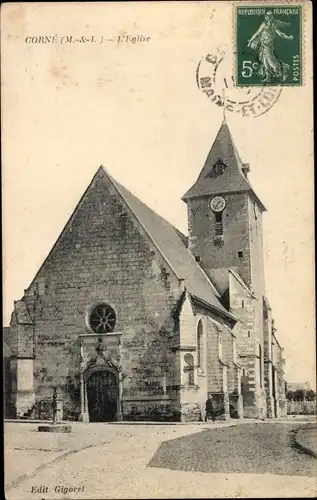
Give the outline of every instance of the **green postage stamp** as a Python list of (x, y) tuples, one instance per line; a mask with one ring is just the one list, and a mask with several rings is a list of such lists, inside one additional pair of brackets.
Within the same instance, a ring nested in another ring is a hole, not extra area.
[(275, 5), (270, 3), (263, 6), (249, 4), (235, 6), (235, 63), (236, 85), (241, 87), (250, 86), (261, 86), (265, 85), (274, 86), (302, 86), (302, 69), (303, 65), (302, 56), (302, 6), (293, 4)]

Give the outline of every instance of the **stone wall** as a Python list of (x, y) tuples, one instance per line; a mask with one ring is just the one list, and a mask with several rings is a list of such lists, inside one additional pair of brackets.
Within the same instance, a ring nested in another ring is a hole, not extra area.
[(153, 395), (147, 398), (145, 397), (141, 397), (136, 401), (135, 399), (127, 397), (123, 401), (123, 420), (140, 421), (180, 421), (181, 417), (180, 412), (176, 403), (175, 399), (162, 395)]
[[(207, 395), (206, 380), (207, 348), (206, 341), (206, 318), (196, 310), (189, 295), (186, 293), (180, 314), (180, 329), (179, 346), (175, 345), (179, 366), (180, 386), (179, 397), (181, 417), (181, 421), (197, 421), (201, 419), (204, 409), (204, 405)], [(201, 330), (202, 336), (200, 345), (201, 349), (201, 357), (200, 364), (198, 364), (198, 349), (199, 349), (197, 332), (199, 322), (201, 322)]]
[(266, 395), (267, 417), (271, 418), (276, 416), (275, 411), (273, 393), (272, 354), (272, 312), (267, 300), (264, 296), (263, 298), (263, 325), (264, 347), (264, 375)]
[[(226, 202), (226, 206), (223, 213), (223, 246), (219, 247), (214, 244), (215, 228), (215, 216), (209, 206), (210, 197), (204, 197), (187, 200), (188, 212), (189, 238), (188, 242), (189, 247), (195, 257), (200, 257), (200, 261), (207, 274), (210, 269), (226, 268), (235, 267), (248, 285), (251, 283), (251, 270), (249, 230), (249, 214), (248, 195), (244, 193), (240, 194), (225, 194)], [(240, 258), (238, 252), (243, 252)]]
[(274, 334), (272, 337), (272, 363), (274, 367), (275, 371), (276, 396), (277, 416), (287, 416), (287, 404), (285, 390), (284, 367), (285, 361), (283, 355), (283, 349), (280, 345)]
[(263, 245), (263, 217), (262, 212), (257, 202), (249, 197), (248, 200), (248, 211), (249, 233), (248, 237), (250, 241), (251, 271), (251, 282), (252, 290), (259, 299), (259, 306), (261, 313), (259, 316), (259, 329), (262, 330), (262, 321), (263, 317), (262, 310), (262, 298), (265, 294), (264, 258)]
[[(225, 389), (226, 394), (237, 385), (236, 371), (233, 362), (233, 343), (234, 337), (230, 328), (230, 323), (222, 319), (217, 313), (213, 312), (193, 301), (187, 296), (183, 304), (180, 316), (180, 343), (178, 351), (180, 362), (180, 371), (181, 381), (180, 398), (181, 420), (186, 421), (194, 421), (204, 418), (206, 400), (210, 392), (215, 395), (215, 400), (219, 396), (218, 406), (223, 406), (224, 398), (224, 367), (227, 371), (228, 388)], [(190, 379), (186, 360), (191, 358), (194, 368)], [(222, 342), (222, 360), (219, 359), (219, 334), (221, 334)]]
[(238, 361), (241, 366), (242, 374), (241, 383), (242, 381), (243, 412), (245, 417), (258, 418), (266, 417), (265, 373), (264, 366), (264, 354), (263, 331), (259, 330), (260, 321), (257, 319), (260, 313), (263, 317), (262, 295), (260, 299), (254, 295), (248, 287), (233, 273), (229, 271), (229, 284), (230, 310), (239, 320), (233, 331), (236, 337), (238, 357)]
[[(123, 398), (130, 398), (130, 408), (134, 397), (136, 406), (141, 394), (153, 395), (153, 387), (161, 386), (164, 377), (166, 386), (172, 390), (179, 382), (173, 354), (170, 348), (178, 334), (174, 313), (181, 294), (179, 282), (147, 235), (118, 194), (115, 188), (105, 177), (103, 172), (99, 171), (48, 257), (23, 297), (34, 323), (34, 341), (35, 349), (34, 372), (34, 388), (37, 401), (51, 396), (53, 387), (57, 385), (59, 393), (64, 400), (64, 415), (68, 418), (75, 418), (79, 411), (78, 336), (89, 332), (88, 317), (90, 309), (100, 302), (108, 303), (115, 311), (117, 318), (116, 331), (122, 332), (122, 355), (126, 376), (123, 383)], [(33, 345), (26, 331), (19, 339), (20, 349)], [(140, 407), (143, 411), (147, 403), (143, 402)], [(127, 419), (130, 410), (126, 410)], [(156, 405), (149, 402), (148, 406)]]

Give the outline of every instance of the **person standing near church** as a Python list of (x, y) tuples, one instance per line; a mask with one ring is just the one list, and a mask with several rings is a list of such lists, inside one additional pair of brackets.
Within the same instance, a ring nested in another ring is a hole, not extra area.
[(215, 419), (215, 415), (213, 403), (212, 399), (212, 395), (209, 395), (207, 401), (206, 399), (205, 417), (205, 422), (209, 421), (208, 420), (208, 418), (211, 418), (214, 423)]

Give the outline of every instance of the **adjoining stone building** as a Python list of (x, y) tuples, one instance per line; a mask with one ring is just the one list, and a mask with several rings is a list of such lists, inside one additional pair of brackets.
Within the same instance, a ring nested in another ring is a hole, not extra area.
[(263, 301), (264, 321), (264, 359), (265, 381), (267, 405), (267, 413), (268, 417), (281, 417), (287, 415), (286, 386), (284, 375), (284, 370), (285, 360), (283, 356), (283, 349), (277, 338), (274, 322), (270, 305), (267, 299), (265, 297)]
[(221, 127), (197, 181), (183, 197), (188, 209), (188, 238), (144, 204), (100, 167), (45, 261), (22, 298), (14, 303), (8, 342), (10, 350), (10, 398), (11, 416), (49, 419), (52, 389), (58, 387), (60, 418), (90, 421), (104, 421), (125, 419), (156, 420), (198, 420), (203, 418), (206, 396), (211, 393), (223, 419), (230, 415), (262, 418), (279, 414), (271, 409), (285, 399), (278, 382), (283, 379), (282, 358), (275, 353), (278, 343), (272, 331), (271, 311), (265, 296), (262, 231), (262, 215), (265, 209), (248, 181), (249, 166), (241, 162), (226, 122)]

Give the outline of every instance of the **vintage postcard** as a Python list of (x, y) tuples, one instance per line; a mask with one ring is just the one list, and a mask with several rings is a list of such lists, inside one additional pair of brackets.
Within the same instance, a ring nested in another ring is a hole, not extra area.
[(9, 500), (316, 497), (316, 394), (314, 254), (312, 4), (308, 1), (264, 1), (3, 3), (1, 12), (3, 235), (3, 316), (5, 498)]

